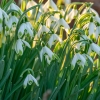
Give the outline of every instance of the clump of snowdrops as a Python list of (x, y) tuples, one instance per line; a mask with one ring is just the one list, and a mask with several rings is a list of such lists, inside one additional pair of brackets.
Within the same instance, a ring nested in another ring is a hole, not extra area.
[[(64, 6), (57, 6), (52, 0), (48, 0), (44, 5), (41, 0), (38, 4), (32, 0), (27, 1), (23, 0), (21, 6), (22, 10), (17, 6), (13, 0), (5, 1), (7, 0), (1, 0), (0, 17), (0, 100), (99, 100), (100, 98), (100, 87), (99, 89), (100, 83), (99, 75), (100, 67), (100, 36), (99, 38), (100, 30), (100, 18), (97, 12), (91, 8), (93, 3), (88, 2), (82, 3), (84, 2), (78, 2), (67, 4)], [(69, 25), (73, 22), (72, 26)]]

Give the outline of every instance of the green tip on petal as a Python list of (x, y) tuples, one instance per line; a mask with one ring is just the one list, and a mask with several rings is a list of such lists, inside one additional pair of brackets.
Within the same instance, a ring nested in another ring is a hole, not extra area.
[(20, 49), (18, 54), (21, 56), (23, 55), (23, 53)]
[(27, 86), (23, 85), (23, 88), (26, 89), (26, 87)]
[(75, 66), (73, 65), (71, 65), (71, 70), (73, 70)]

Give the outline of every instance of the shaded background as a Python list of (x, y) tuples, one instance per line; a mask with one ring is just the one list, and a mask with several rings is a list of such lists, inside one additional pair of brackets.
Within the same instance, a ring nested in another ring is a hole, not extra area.
[[(71, 0), (71, 2), (93, 2), (95, 4), (92, 6), (100, 15), (100, 0)], [(55, 4), (57, 1), (58, 0), (54, 0)], [(16, 1), (17, 4), (18, 2), (18, 0), (14, 0)], [(45, 3), (47, 0), (44, 0)], [(34, 0), (37, 1), (39, 0)]]

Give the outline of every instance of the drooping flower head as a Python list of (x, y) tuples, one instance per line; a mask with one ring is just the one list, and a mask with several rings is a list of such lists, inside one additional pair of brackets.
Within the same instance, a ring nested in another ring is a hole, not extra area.
[(45, 12), (48, 11), (49, 7), (50, 8), (54, 10), (57, 11), (58, 9), (56, 5), (53, 1), (54, 0), (49, 0), (44, 4), (43, 9)]
[(24, 81), (23, 85), (25, 89), (27, 86), (28, 85), (32, 85), (33, 81), (38, 87), (39, 85), (36, 79), (30, 74), (28, 74)]
[(40, 58), (42, 62), (43, 60), (44, 55), (45, 57), (45, 58), (48, 64), (50, 64), (51, 61), (54, 55), (54, 53), (46, 46), (45, 46), (41, 49), (40, 54)]

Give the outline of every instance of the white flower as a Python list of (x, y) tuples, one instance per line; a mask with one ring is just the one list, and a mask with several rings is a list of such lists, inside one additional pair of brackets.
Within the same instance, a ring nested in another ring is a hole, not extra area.
[(54, 53), (46, 46), (44, 46), (40, 52), (40, 58), (42, 62), (43, 60), (44, 55), (45, 56), (45, 60), (46, 59), (48, 64), (50, 64), (51, 61), (53, 57)]
[(91, 34), (95, 33), (96, 25), (92, 22), (90, 22), (89, 25), (89, 35), (93, 35)]
[(51, 26), (51, 24), (57, 21), (57, 18), (53, 17), (55, 16), (50, 16), (46, 21), (46, 26), (49, 27)]
[(95, 31), (94, 35), (96, 39), (97, 40), (100, 33), (100, 26), (97, 26)]
[(82, 12), (82, 14), (84, 14), (88, 12), (93, 13), (97, 16), (99, 16), (98, 12), (92, 8), (88, 7), (86, 7)]
[(60, 37), (56, 34), (52, 34), (48, 42), (49, 47), (51, 48), (51, 47), (54, 43), (55, 41), (59, 41), (61, 44), (62, 41)]
[[(75, 54), (74, 56), (71, 63), (72, 67), (74, 68), (76, 64), (78, 62), (78, 64), (81, 66), (84, 67), (84, 65), (86, 65), (86, 59), (83, 57), (84, 56), (78, 53)], [(79, 61), (79, 62), (78, 61)]]
[(93, 59), (88, 55), (86, 54), (82, 54), (85, 59), (87, 59), (88, 58), (93, 64)]
[(5, 21), (7, 21), (9, 17), (8, 16), (5, 11), (0, 8), (0, 24), (3, 20), (3, 16), (5, 19)]
[(10, 29), (13, 27), (11, 26), (15, 24), (16, 26), (18, 22), (18, 18), (15, 16), (11, 16), (7, 23), (6, 24), (9, 29)]
[(17, 54), (22, 55), (23, 53), (23, 43), (26, 44), (24, 45), (28, 47), (31, 48), (29, 43), (24, 40), (20, 39), (18, 39), (15, 44), (15, 50)]
[(78, 10), (76, 9), (72, 9), (70, 13), (66, 16), (66, 20), (70, 23), (74, 18), (77, 14), (78, 12)]
[(2, 25), (3, 17), (5, 18), (5, 25), (7, 22), (9, 17), (8, 16), (5, 11), (0, 8), (0, 31), (1, 33), (3, 29)]
[(27, 36), (27, 34), (31, 37), (33, 37), (33, 29), (32, 25), (28, 22), (24, 23), (22, 23), (18, 31), (18, 38), (21, 38), (24, 34), (24, 32)]
[(44, 33), (48, 33), (50, 31), (49, 28), (48, 28), (44, 25), (40, 25), (39, 31), (38, 31), (37, 35), (39, 38), (41, 34)]
[(89, 38), (85, 35), (81, 35), (80, 40), (88, 40)]
[[(37, 3), (35, 1), (31, 0), (30, 2), (29, 0), (26, 6), (26, 9), (28, 9), (32, 7), (33, 6), (37, 5)], [(28, 11), (27, 15), (29, 16), (27, 17), (31, 17), (32, 13), (33, 10), (29, 10), (31, 11)]]
[(95, 20), (100, 24), (100, 17), (99, 16), (95, 16), (94, 19)]
[(95, 14), (97, 16), (99, 16), (98, 12), (94, 9), (93, 8), (89, 8), (91, 12)]
[(71, 0), (64, 0), (65, 4), (70, 4), (71, 2)]
[(58, 11), (58, 9), (56, 5), (53, 1), (54, 0), (49, 0), (44, 4), (43, 9), (45, 12), (50, 8), (51, 8), (56, 11), (57, 9)]
[(80, 50), (80, 48), (81, 44), (79, 43), (78, 42), (75, 46), (76, 49)]
[(34, 81), (36, 85), (39, 86), (39, 85), (36, 79), (30, 74), (28, 74), (24, 81), (23, 85), (25, 89), (27, 86), (28, 85), (32, 85), (32, 84)]
[(21, 9), (16, 5), (17, 4), (11, 3), (8, 9), (9, 10), (14, 10), (19, 11), (22, 15), (22, 13)]
[(93, 43), (91, 43), (88, 51), (88, 54), (91, 53), (92, 50), (98, 54), (99, 56), (100, 54), (100, 48), (97, 44)]
[(57, 31), (59, 27), (63, 27), (68, 34), (68, 31), (70, 28), (66, 21), (62, 18), (60, 19), (56, 22), (56, 23), (54, 27), (55, 33)]

